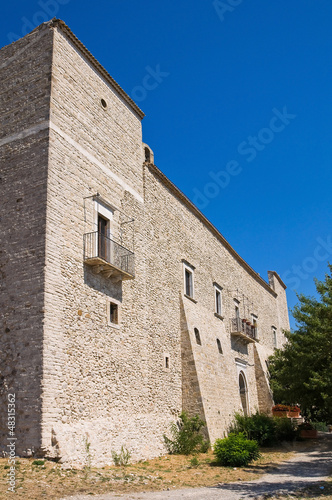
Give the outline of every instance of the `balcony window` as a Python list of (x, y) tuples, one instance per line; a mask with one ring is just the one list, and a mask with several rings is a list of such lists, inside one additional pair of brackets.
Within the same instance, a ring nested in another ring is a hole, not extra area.
[(96, 273), (100, 273), (116, 281), (132, 279), (134, 278), (134, 253), (106, 235), (105, 230), (106, 226), (104, 222), (101, 222), (97, 227), (101, 230), (90, 233), (84, 234), (84, 261), (87, 265), (91, 265)]
[(251, 322), (245, 319), (238, 316), (238, 317), (233, 318), (231, 321), (231, 334), (240, 338), (244, 341), (248, 343), (255, 342), (255, 338)]

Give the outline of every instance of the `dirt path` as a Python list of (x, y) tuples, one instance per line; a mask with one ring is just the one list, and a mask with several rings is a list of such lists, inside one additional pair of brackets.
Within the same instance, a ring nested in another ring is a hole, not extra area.
[[(248, 482), (241, 482), (222, 484), (215, 487), (175, 490), (129, 494), (128, 493), (123, 495), (112, 493), (104, 495), (93, 496), (94, 500), (162, 500), (166, 499), (179, 500), (189, 499), (198, 500), (202, 499), (207, 500), (217, 500), (221, 499), (230, 500), (236, 500), (262, 498), (263, 495), (267, 495), (288, 494), (310, 485), (324, 482), (332, 472), (332, 434), (324, 434), (316, 441), (317, 445), (310, 451), (298, 452), (295, 457), (287, 462), (281, 464), (272, 471), (256, 480)], [(76, 496), (67, 497), (62, 500), (89, 500), (92, 496)]]

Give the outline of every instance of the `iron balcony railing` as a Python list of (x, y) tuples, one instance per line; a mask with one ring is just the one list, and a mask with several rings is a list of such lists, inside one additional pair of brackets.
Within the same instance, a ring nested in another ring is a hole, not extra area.
[(129, 250), (100, 232), (93, 232), (84, 234), (84, 261), (87, 263), (95, 264), (104, 262), (116, 270), (121, 271), (133, 277), (135, 273), (134, 262), (134, 253)]
[(246, 320), (239, 317), (238, 317), (231, 319), (231, 333), (242, 333), (252, 339), (257, 340), (257, 329), (258, 328), (253, 325), (248, 323)]

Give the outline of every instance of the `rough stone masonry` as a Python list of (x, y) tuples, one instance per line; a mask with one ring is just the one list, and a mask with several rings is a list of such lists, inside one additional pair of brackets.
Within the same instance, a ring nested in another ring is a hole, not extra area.
[(6, 450), (8, 392), (16, 394), (17, 454), (56, 457), (71, 464), (112, 464), (112, 451), (119, 452), (122, 445), (130, 451), (134, 460), (152, 457), (165, 452), (162, 436), (182, 410), (201, 415), (207, 423), (207, 435), (212, 442), (225, 434), (235, 412), (270, 411), (272, 403), (266, 361), (274, 348), (284, 343), (283, 329), (289, 329), (285, 286), (276, 272), (269, 272), (267, 283), (240, 257), (219, 232), (155, 165), (152, 150), (142, 142), (141, 121), (144, 114), (62, 21), (53, 19), (0, 51), (0, 69), (1, 129), (0, 133), (1, 239), (0, 251), (1, 419), (0, 429), (2, 450)]

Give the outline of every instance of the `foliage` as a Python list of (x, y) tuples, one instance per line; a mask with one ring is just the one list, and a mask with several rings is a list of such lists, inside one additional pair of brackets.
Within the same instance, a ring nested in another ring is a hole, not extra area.
[(244, 433), (234, 434), (236, 433), (230, 433), (228, 437), (223, 439), (217, 439), (214, 448), (214, 453), (216, 457), (216, 461), (221, 465), (226, 466), (239, 467), (248, 465), (252, 461), (257, 459), (260, 457), (258, 444), (255, 440), (247, 440)]
[(119, 454), (114, 451), (111, 452), (114, 463), (117, 466), (124, 466), (128, 465), (131, 455), (131, 453), (123, 446), (121, 446), (121, 450)]
[(301, 414), (312, 420), (332, 422), (332, 266), (329, 264), (329, 274), (326, 274), (324, 281), (315, 280), (319, 299), (298, 295), (299, 303), (292, 312), (296, 322), (297, 330), (293, 333), (285, 332), (287, 342), (283, 349), (276, 349), (275, 354), (270, 358), (269, 369), (271, 377), (270, 381), (275, 400), (280, 403), (286, 403), (290, 401), (297, 401), (301, 406)]
[(206, 452), (209, 447), (209, 443), (205, 441), (203, 435), (200, 433), (202, 428), (206, 425), (204, 421), (200, 419), (198, 415), (193, 417), (189, 417), (186, 412), (182, 412), (177, 423), (171, 423), (170, 432), (173, 438), (171, 439), (164, 435), (164, 441), (167, 449), (170, 454), (181, 454), (188, 455), (195, 452)]
[(249, 439), (253, 439), (257, 441), (260, 446), (268, 446), (272, 445), (275, 440), (275, 424), (273, 419), (267, 415), (256, 412), (257, 413), (250, 416), (237, 413), (235, 416), (235, 421), (232, 425), (230, 431), (237, 434), (242, 433)]
[(296, 432), (295, 425), (291, 419), (286, 417), (287, 418), (274, 417), (273, 419), (275, 426), (275, 442), (277, 443), (285, 441), (293, 441), (296, 436)]
[(45, 464), (45, 460), (35, 460), (31, 463), (33, 464), (31, 465), (42, 466)]
[(197, 467), (199, 465), (199, 461), (197, 457), (198, 456), (194, 456), (190, 461), (190, 466), (193, 467)]
[(254, 439), (261, 446), (271, 446), (279, 442), (293, 440), (296, 436), (295, 426), (290, 419), (286, 418), (271, 417), (267, 415), (256, 412), (257, 413), (250, 416), (245, 416), (242, 414), (235, 414), (235, 421), (232, 425), (230, 431), (237, 434), (242, 433), (249, 439)]
[(324, 422), (312, 422), (312, 427), (318, 431), (325, 432), (327, 432), (329, 429), (326, 423)]

